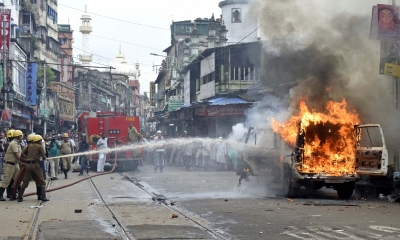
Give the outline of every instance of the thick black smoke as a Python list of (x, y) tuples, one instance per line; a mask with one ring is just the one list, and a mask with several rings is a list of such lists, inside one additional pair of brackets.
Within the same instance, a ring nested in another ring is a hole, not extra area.
[[(342, 12), (336, 15), (320, 10), (316, 1), (308, 0), (259, 0), (257, 3), (261, 37), (266, 40), (265, 51), (269, 58), (263, 78), (265, 85), (275, 87), (291, 82), (295, 83), (289, 92), (289, 98), (290, 111), (294, 111), (299, 100), (305, 97), (309, 106), (317, 110), (323, 110), (328, 100), (339, 101), (344, 98), (348, 101), (350, 107), (358, 112), (363, 122), (372, 122), (382, 124), (389, 149), (396, 150), (399, 143), (400, 121), (400, 115), (398, 110), (394, 109), (393, 99), (392, 78), (379, 75), (379, 64), (380, 42), (368, 39), (371, 19), (371, 11), (362, 12), (358, 15), (347, 13), (345, 5)], [(280, 67), (279, 73), (271, 77), (277, 66)], [(275, 77), (280, 74), (280, 78)]]

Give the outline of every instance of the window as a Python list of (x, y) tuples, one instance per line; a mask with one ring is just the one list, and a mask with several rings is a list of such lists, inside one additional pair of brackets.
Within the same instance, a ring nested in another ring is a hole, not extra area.
[(186, 27), (186, 32), (190, 33), (192, 30), (192, 28), (190, 27)]
[(66, 45), (67, 43), (67, 38), (59, 38), (59, 43), (60, 41), (61, 45)]
[(242, 21), (242, 10), (239, 8), (232, 8), (231, 18), (231, 22), (234, 23), (241, 23)]
[(58, 16), (57, 12), (53, 10), (50, 6), (48, 6), (47, 13), (48, 18), (52, 19), (55, 24), (58, 22)]

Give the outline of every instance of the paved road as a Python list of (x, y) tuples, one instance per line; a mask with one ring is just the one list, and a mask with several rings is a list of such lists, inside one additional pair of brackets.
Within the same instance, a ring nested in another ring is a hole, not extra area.
[[(231, 172), (206, 172), (196, 169), (191, 172), (186, 172), (180, 167), (167, 167), (163, 173), (154, 173), (151, 165), (140, 166), (139, 171), (120, 174), (114, 173), (83, 181), (71, 187), (49, 193), (50, 201), (45, 203), (40, 210), (29, 207), (40, 205), (35, 197), (26, 197), (23, 203), (9, 202), (0, 202), (0, 239), (160, 239), (164, 238), (173, 239), (400, 239), (400, 205), (377, 201), (338, 201), (336, 195), (333, 191), (321, 191), (309, 198), (305, 198), (289, 200), (284, 198), (274, 197), (276, 192), (258, 184), (253, 176), (250, 182), (244, 182), (241, 187), (237, 187), (238, 176)], [(71, 173), (69, 178), (51, 182), (51, 187), (61, 186), (81, 178), (75, 173)], [(168, 198), (165, 204), (151, 199), (159, 193)], [(83, 213), (75, 213), (75, 209), (81, 209)], [(35, 188), (32, 182), (28, 192)], [(172, 214), (177, 214), (178, 218), (172, 218)], [(176, 203), (171, 206), (171, 201)]]
[(400, 239), (400, 205), (378, 201), (367, 200), (361, 201), (354, 200), (346, 201), (337, 200), (336, 192), (332, 190), (321, 190), (310, 196), (292, 200), (276, 197), (276, 192), (265, 187), (257, 185), (256, 179), (252, 176), (250, 182), (244, 182), (241, 187), (237, 187), (238, 176), (231, 172), (205, 172), (200, 169), (188, 173), (177, 167), (167, 167), (163, 173), (153, 173), (150, 166), (143, 166), (140, 172), (130, 173), (149, 185), (160, 193), (177, 202), (178, 206), (205, 220), (212, 228), (217, 229), (236, 239)]

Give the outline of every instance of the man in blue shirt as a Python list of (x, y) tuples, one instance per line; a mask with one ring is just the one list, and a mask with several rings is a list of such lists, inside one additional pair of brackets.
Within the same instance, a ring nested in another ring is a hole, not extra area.
[[(81, 155), (79, 158), (81, 167), (80, 174), (77, 176), (83, 176), (83, 173), (85, 169), (88, 176), (89, 168), (87, 165), (87, 155)], [(80, 153), (89, 151), (89, 145), (87, 141), (86, 140), (86, 136), (83, 135), (81, 138), (81, 142), (79, 142), (79, 147), (78, 152)]]
[(50, 161), (50, 166), (51, 180), (58, 180), (57, 175), (58, 177), (59, 170), (59, 166), (60, 160), (58, 157), (60, 156), (61, 141), (59, 139), (58, 141), (58, 136), (53, 136), (49, 145), (49, 157), (57, 157), (57, 158), (48, 160)]

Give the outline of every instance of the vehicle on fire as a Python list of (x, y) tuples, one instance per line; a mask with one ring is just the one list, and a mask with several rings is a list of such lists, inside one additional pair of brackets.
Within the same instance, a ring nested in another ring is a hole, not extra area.
[[(344, 199), (351, 198), (357, 182), (362, 175), (367, 176), (386, 177), (388, 172), (388, 154), (382, 129), (379, 124), (360, 124), (354, 126), (353, 139), (344, 139), (342, 134), (338, 134), (341, 129), (340, 124), (332, 124), (328, 122), (324, 124), (321, 123), (311, 124), (306, 127), (299, 127), (296, 144), (291, 155), (284, 158), (283, 175), (283, 192), (286, 197), (296, 197), (301, 186), (309, 190), (317, 190), (323, 187), (332, 188), (336, 190), (339, 198)], [(315, 138), (319, 144), (316, 148), (335, 149), (341, 158), (335, 159), (335, 153), (323, 151), (312, 153), (305, 153), (309, 149), (306, 144), (315, 144)], [(351, 152), (346, 144), (355, 143), (354, 149)], [(329, 157), (330, 161), (321, 161)], [(329, 171), (334, 168), (337, 171)], [(314, 168), (309, 169), (310, 165)], [(307, 133), (311, 133), (309, 137)], [(333, 145), (328, 147), (325, 145)]]

